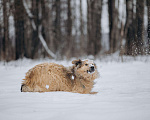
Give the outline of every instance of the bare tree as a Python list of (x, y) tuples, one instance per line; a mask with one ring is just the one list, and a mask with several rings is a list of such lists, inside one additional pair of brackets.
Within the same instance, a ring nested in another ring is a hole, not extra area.
[(87, 15), (88, 13), (87, 18), (87, 25), (88, 41), (88, 54), (96, 55), (100, 52), (101, 48), (101, 20), (102, 4), (102, 0), (101, 1), (97, 0), (87, 0)]
[(93, 26), (96, 27), (95, 32), (95, 49), (94, 54), (96, 55), (100, 52), (101, 48), (101, 20), (102, 10), (103, 0), (99, 0), (95, 1), (97, 2), (95, 7), (96, 7), (95, 19), (95, 23), (97, 23)]
[(147, 6), (148, 20), (148, 25), (147, 29), (148, 37), (148, 51), (150, 55), (150, 0), (147, 0)]
[(69, 47), (68, 48), (66, 54), (67, 58), (69, 58), (73, 56), (74, 51), (73, 46), (72, 31), (72, 13), (71, 0), (67, 0), (67, 20), (66, 25), (67, 39), (67, 45), (65, 45)]
[(108, 0), (108, 6), (109, 20), (109, 50), (110, 48), (109, 52), (112, 53), (114, 53), (117, 49), (118, 45), (117, 47), (117, 43), (120, 41), (118, 41), (119, 37), (118, 39), (119, 36), (118, 31), (119, 33), (118, 22), (118, 10), (115, 6), (116, 0)]
[[(42, 28), (42, 33), (43, 37), (45, 40), (48, 46), (50, 46), (51, 50), (55, 51), (54, 50), (53, 43), (54, 39), (53, 41), (53, 36), (52, 29), (53, 31), (52, 20), (52, 10), (50, 9), (50, 5), (48, 0), (41, 0), (41, 4), (42, 16), (41, 20)], [(45, 49), (43, 47), (42, 53), (44, 57), (48, 55)]]
[[(32, 55), (32, 51), (31, 53), (32, 49), (32, 35), (33, 31), (29, 17), (26, 15), (24, 15), (24, 21), (25, 19), (24, 24), (24, 37), (25, 43), (24, 41), (25, 45), (25, 49), (26, 48), (24, 52), (24, 56), (28, 58), (33, 58), (31, 57)], [(32, 4), (30, 3), (32, 2), (28, 3), (28, 4)]]
[(2, 31), (2, 27), (0, 23), (0, 60), (4, 59), (3, 58), (3, 51), (2, 46), (3, 42), (2, 38), (3, 40), (2, 36), (3, 38)]
[(90, 50), (91, 49), (92, 44), (90, 43), (92, 43), (91, 34), (91, 13), (90, 15), (91, 11), (91, 6), (90, 5), (91, 1), (89, 0), (87, 0), (87, 31), (88, 41), (87, 48), (90, 48), (90, 49), (87, 49), (87, 54), (92, 54)]
[(85, 39), (84, 32), (84, 27), (83, 14), (82, 4), (83, 6), (82, 1), (83, 0), (80, 0), (80, 52), (82, 55), (85, 51), (85, 41), (84, 37)]
[[(29, 9), (27, 4), (25, 0), (23, 0), (23, 5), (25, 9), (27, 14), (30, 19), (33, 30), (37, 32), (38, 33), (38, 37), (46, 51), (47, 51), (48, 55), (52, 57), (52, 58), (56, 58), (56, 55), (49, 49), (45, 40), (43, 36), (42, 35), (42, 26), (41, 22), (37, 24), (41, 24), (37, 27), (34, 21), (34, 16), (33, 15)], [(39, 17), (40, 15), (39, 19), (41, 20), (41, 15), (42, 17), (41, 12), (40, 10), (40, 14)]]
[(61, 43), (62, 38), (61, 37), (61, 1), (59, 0), (55, 0), (55, 4), (54, 2), (55, 8), (55, 14), (56, 14), (54, 22), (54, 31), (55, 37), (54, 35), (55, 41), (54, 39), (54, 44), (55, 48), (54, 46), (55, 50), (55, 53), (58, 49), (59, 43)]
[(9, 59), (9, 50), (8, 52), (9, 48), (9, 43), (8, 45), (9, 41), (9, 30), (8, 17), (9, 17), (8, 14), (8, 9), (7, 4), (8, 6), (8, 0), (3, 0), (3, 16), (4, 28), (4, 32), (3, 47), (4, 58), (7, 62)]
[(15, 9), (14, 17), (15, 21), (15, 29), (16, 43), (16, 59), (22, 58), (24, 55), (24, 9), (23, 4), (21, 0), (16, 0), (14, 1)]
[(134, 9), (133, 4), (133, 0), (126, 0), (126, 21), (124, 31), (124, 36), (126, 40), (125, 50), (125, 54), (129, 55), (133, 55), (134, 54), (133, 49), (136, 49), (134, 48), (135, 40), (135, 33), (136, 35), (135, 31), (136, 27), (135, 28), (136, 24), (135, 26), (135, 20), (134, 15), (135, 17), (133, 10)]
[(136, 2), (136, 35), (137, 35), (136, 39), (137, 53), (138, 54), (143, 54), (144, 51), (142, 50), (144, 50), (143, 47), (144, 44), (143, 39), (144, 23), (144, 1), (138, 0)]
[(39, 33), (38, 32), (39, 26), (41, 23), (40, 19), (39, 18), (39, 17), (41, 13), (39, 12), (41, 12), (40, 9), (40, 0), (32, 0), (32, 13), (34, 17), (33, 19), (35, 23), (36, 29), (37, 30), (33, 30), (32, 37), (32, 58), (37, 58), (38, 56), (39, 42), (39, 38), (38, 37)]

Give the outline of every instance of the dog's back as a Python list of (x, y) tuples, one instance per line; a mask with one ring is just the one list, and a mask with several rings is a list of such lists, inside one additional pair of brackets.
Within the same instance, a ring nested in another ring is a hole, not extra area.
[(24, 92), (41, 92), (58, 91), (71, 91), (72, 87), (72, 82), (71, 82), (68, 70), (62, 65), (60, 65), (53, 63), (45, 63), (37, 65), (31, 69), (27, 72), (23, 83), (21, 87), (21, 91)]

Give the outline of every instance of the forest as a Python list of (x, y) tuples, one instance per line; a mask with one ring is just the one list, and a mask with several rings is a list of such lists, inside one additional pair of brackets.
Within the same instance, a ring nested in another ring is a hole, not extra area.
[[(113, 53), (118, 52), (120, 56), (127, 55), (127, 56), (148, 55), (150, 54), (150, 0), (123, 0), (123, 2), (119, 0), (0, 0), (0, 61), (7, 61), (16, 60), (22, 58), (29, 58), (33, 59), (49, 57), (49, 58), (58, 59), (77, 57), (92, 55), (96, 57), (103, 55), (108, 55)], [(104, 27), (105, 22), (109, 24)], [(107, 28), (109, 32), (104, 32)]]

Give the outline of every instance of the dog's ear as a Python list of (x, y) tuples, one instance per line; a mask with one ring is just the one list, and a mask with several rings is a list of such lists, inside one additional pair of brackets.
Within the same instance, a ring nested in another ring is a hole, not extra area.
[(73, 59), (72, 64), (75, 64), (77, 66), (82, 64), (82, 60), (78, 59), (80, 60), (74, 60)]

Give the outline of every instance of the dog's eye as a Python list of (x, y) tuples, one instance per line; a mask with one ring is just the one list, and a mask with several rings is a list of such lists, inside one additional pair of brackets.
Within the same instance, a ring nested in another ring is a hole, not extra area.
[(88, 64), (85, 64), (85, 66), (88, 66)]

